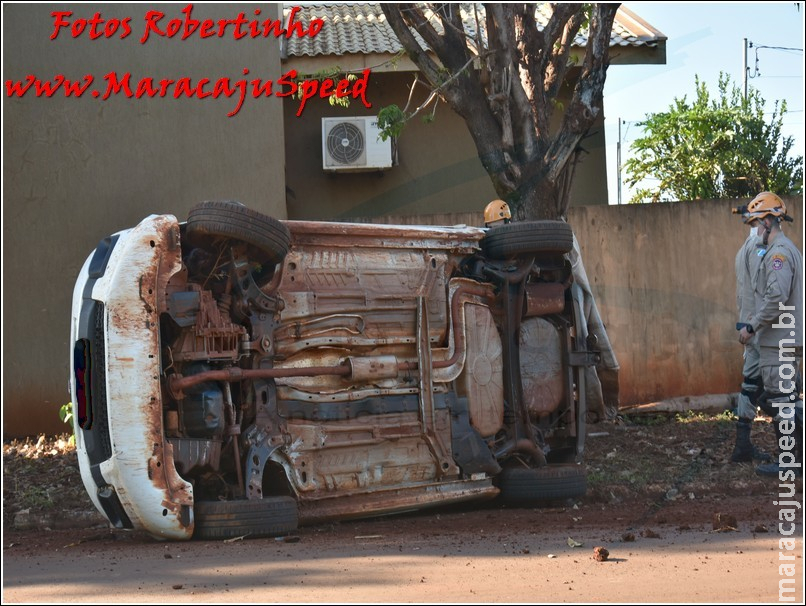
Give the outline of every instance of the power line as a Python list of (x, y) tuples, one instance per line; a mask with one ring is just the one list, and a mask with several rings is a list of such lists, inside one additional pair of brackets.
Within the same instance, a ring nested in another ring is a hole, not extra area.
[(763, 49), (782, 50), (803, 52), (803, 49), (801, 48), (779, 47), (758, 45), (754, 47), (751, 40), (750, 44), (750, 48)]
[[(745, 71), (745, 97), (746, 95), (746, 79), (760, 77), (761, 75), (759, 68), (759, 55), (758, 50), (763, 49), (796, 52), (803, 53), (803, 48), (782, 47), (763, 45), (754, 45), (753, 42), (745, 38), (745, 51), (744, 55)], [(754, 72), (752, 75), (749, 73), (750, 69), (747, 65), (747, 48), (755, 48), (755, 59)]]

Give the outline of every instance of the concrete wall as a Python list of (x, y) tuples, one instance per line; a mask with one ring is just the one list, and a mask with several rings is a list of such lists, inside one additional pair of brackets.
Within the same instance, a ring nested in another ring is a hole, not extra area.
[[(639, 205), (571, 207), (568, 220), (579, 240), (585, 266), (598, 306), (620, 365), (620, 406), (650, 402), (673, 397), (731, 393), (740, 390), (742, 351), (735, 328), (736, 317), (734, 260), (736, 252), (746, 237), (749, 229), (729, 210), (750, 200), (718, 200)], [(481, 212), (413, 217), (394, 217), (384, 222), (482, 225)], [(785, 223), (785, 231), (803, 252), (803, 199), (784, 197), (795, 223)]]
[[(568, 219), (578, 235), (587, 272), (603, 318), (620, 363), (621, 405), (638, 404), (678, 396), (731, 393), (740, 389), (743, 350), (735, 330), (736, 312), (734, 259), (737, 251), (747, 236), (749, 230), (729, 209), (746, 201), (698, 201), (647, 205), (572, 209)], [(785, 231), (803, 252), (803, 201), (797, 198), (786, 198), (794, 223), (785, 223)]]
[[(406, 72), (372, 73), (367, 88), (367, 100), (374, 106), (369, 110), (359, 101), (353, 100), (348, 108), (333, 107), (325, 100), (311, 98), (298, 118), (299, 99), (285, 99), (286, 163), (286, 184), (288, 188), (288, 214), (291, 219), (342, 219), (353, 216), (376, 217), (386, 215), (416, 215), (435, 212), (467, 212), (479, 209), (497, 196), (477, 154), (476, 148), (463, 120), (443, 103), (439, 104), (434, 121), (426, 124), (417, 116), (407, 124), (398, 142), (399, 165), (382, 172), (362, 173), (325, 173), (322, 169), (322, 117), (342, 117), (375, 115), (381, 107), (393, 104), (405, 105), (414, 74)], [(572, 205), (607, 204), (604, 127), (600, 124), (593, 127), (591, 136), (581, 144), (588, 153), (582, 154), (572, 189)], [(413, 106), (425, 99), (424, 88), (418, 87)], [(286, 67), (296, 66), (290, 60)]]
[[(228, 119), (236, 99), (125, 98), (121, 96), (102, 101), (87, 94), (81, 98), (65, 98), (63, 94), (38, 98), (30, 93), (21, 99), (3, 97), (3, 434), (7, 436), (63, 431), (56, 411), (67, 401), (70, 302), (75, 278), (86, 256), (105, 235), (132, 225), (149, 213), (172, 213), (183, 218), (191, 205), (206, 199), (233, 198), (276, 216), (285, 217), (282, 105), (277, 98), (247, 99), (239, 113)], [(101, 78), (110, 71), (130, 72), (134, 81), (144, 78), (241, 78), (246, 67), (251, 77), (274, 79), (282, 74), (276, 39), (193, 38), (186, 40), (153, 37), (143, 44), (139, 43), (148, 10), (163, 11), (168, 19), (179, 16), (184, 4), (107, 4), (35, 5), (3, 4), (4, 79), (23, 79), (29, 74), (52, 80), (58, 73), (76, 81), (92, 73), (102, 94), (106, 87)], [(131, 17), (131, 36), (90, 40), (86, 32), (75, 40), (66, 29), (52, 41), (53, 10), (73, 10), (72, 20), (100, 13), (103, 19)], [(279, 16), (279, 4), (195, 4), (193, 18), (234, 19), (242, 10), (249, 19), (259, 7), (263, 18)]]

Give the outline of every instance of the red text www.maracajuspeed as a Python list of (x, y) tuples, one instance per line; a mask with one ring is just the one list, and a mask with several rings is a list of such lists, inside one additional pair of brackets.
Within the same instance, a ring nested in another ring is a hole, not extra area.
[[(184, 97), (201, 99), (225, 97), (237, 99), (236, 107), (226, 115), (232, 117), (239, 112), (248, 96), (255, 98), (272, 96), (285, 97), (294, 95), (301, 86), (306, 93), (308, 81), (296, 82), (297, 70), (290, 70), (274, 81), (257, 78), (249, 80), (245, 78), (235, 80), (225, 77), (214, 80), (203, 78), (196, 80), (185, 77), (175, 79), (143, 77), (135, 81), (128, 72), (121, 75), (114, 71), (102, 76), (106, 86), (104, 92), (92, 87), (96, 77), (88, 74), (80, 80), (70, 80), (59, 74), (51, 80), (42, 80), (31, 74), (23, 80), (9, 80), (5, 81), (7, 97), (23, 97), (30, 94), (39, 97), (52, 97), (60, 92), (66, 97), (80, 98), (86, 94), (101, 100), (108, 100), (111, 96), (122, 95), (131, 98), (171, 97), (177, 99)], [(345, 89), (334, 91), (338, 96), (361, 97), (362, 102), (368, 107), (365, 96), (365, 88), (349, 91)], [(244, 68), (243, 75), (249, 75), (249, 70)], [(303, 106), (296, 115), (301, 115)]]

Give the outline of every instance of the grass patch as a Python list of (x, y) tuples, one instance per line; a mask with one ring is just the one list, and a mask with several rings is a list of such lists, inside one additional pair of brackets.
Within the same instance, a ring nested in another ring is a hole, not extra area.
[(686, 413), (677, 413), (675, 416), (675, 422), (680, 423), (708, 423), (735, 422), (737, 418), (731, 410), (726, 410), (717, 414), (705, 412), (688, 410)]
[(18, 504), (21, 510), (27, 509), (40, 510), (54, 506), (54, 501), (50, 494), (50, 490), (46, 487), (34, 485), (22, 485), (21, 487), (19, 482), (15, 482), (15, 486), (14, 490), (17, 495)]

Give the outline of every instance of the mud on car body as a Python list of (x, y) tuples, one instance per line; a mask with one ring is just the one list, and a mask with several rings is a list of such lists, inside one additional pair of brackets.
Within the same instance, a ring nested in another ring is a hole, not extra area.
[(73, 294), (71, 382), (81, 477), (93, 502), (115, 527), (141, 529), (160, 539), (280, 535), (306, 523), (390, 513), (476, 499), (501, 498), (517, 506), (584, 494), (585, 367), (594, 364), (581, 314), (581, 299), (566, 256), (574, 240), (569, 226), (559, 221), (513, 223), (490, 228), (406, 226), (276, 220), (230, 200), (197, 204), (183, 223), (170, 215), (151, 215), (134, 227), (104, 239), (84, 263)]

